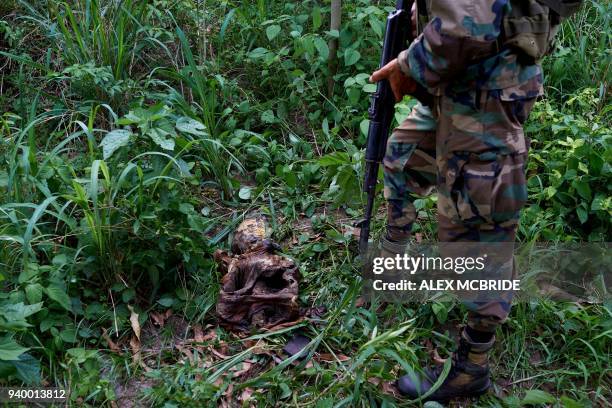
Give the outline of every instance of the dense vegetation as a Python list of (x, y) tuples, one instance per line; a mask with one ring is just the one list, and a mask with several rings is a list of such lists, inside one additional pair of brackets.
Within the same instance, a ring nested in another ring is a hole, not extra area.
[[(387, 384), (401, 368), (425, 360), (434, 346), (450, 354), (453, 334), (465, 318), (461, 304), (435, 303), (411, 306), (365, 307), (360, 300), (356, 245), (350, 226), (362, 213), (360, 186), (369, 94), (375, 89), (366, 79), (377, 65), (386, 14), (393, 2), (345, 1), (341, 30), (329, 30), (329, 2), (308, 0), (296, 2), (177, 0), (80, 0), (69, 2), (7, 0), (0, 4), (0, 286), (0, 384), (44, 384), (71, 388), (71, 402), (96, 406), (117, 401), (120, 406), (147, 397), (145, 405), (226, 404), (348, 405), (381, 406), (401, 403)], [(522, 216), (520, 241), (610, 241), (612, 205), (610, 97), (610, 2), (593, 1), (562, 27), (555, 52), (545, 60), (547, 97), (537, 103), (526, 129), (533, 143), (529, 169), (529, 203)], [(544, 302), (516, 304), (508, 323), (499, 331), (493, 366), (497, 392), (472, 403), (484, 406), (517, 406), (540, 403), (572, 407), (604, 405), (610, 400), (612, 305)], [(268, 214), (276, 241), (301, 264), (301, 304), (327, 307), (321, 319), (307, 320), (295, 326), (242, 339), (216, 326), (213, 312), (220, 278), (210, 254), (218, 247), (226, 247), (234, 227), (251, 211)], [(297, 328), (313, 338), (310, 350), (318, 352), (310, 362), (279, 361), (283, 343)], [(418, 199), (419, 233), (425, 240), (435, 233), (435, 197)], [(329, 64), (330, 39), (339, 42), (338, 64)], [(415, 101), (407, 98), (396, 107), (400, 119)], [(375, 229), (380, 234), (384, 218), (380, 212)]]

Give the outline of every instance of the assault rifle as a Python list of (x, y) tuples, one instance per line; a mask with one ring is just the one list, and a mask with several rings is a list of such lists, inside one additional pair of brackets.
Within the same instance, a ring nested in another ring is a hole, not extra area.
[[(371, 98), (371, 105), (368, 112), (370, 120), (365, 157), (365, 170), (364, 191), (367, 195), (367, 202), (365, 210), (365, 218), (358, 223), (360, 230), (359, 250), (363, 257), (367, 253), (370, 230), (370, 225), (374, 203), (379, 166), (384, 156), (389, 133), (394, 114), (395, 99), (389, 83), (386, 79), (377, 83), (377, 89)], [(396, 10), (390, 13), (387, 19), (386, 29), (380, 65), (381, 68), (397, 57), (400, 52), (407, 48), (410, 42), (414, 39), (411, 18), (411, 8), (413, 1), (403, 0), (398, 0)], [(429, 104), (427, 91), (419, 85), (414, 95), (424, 103)]]

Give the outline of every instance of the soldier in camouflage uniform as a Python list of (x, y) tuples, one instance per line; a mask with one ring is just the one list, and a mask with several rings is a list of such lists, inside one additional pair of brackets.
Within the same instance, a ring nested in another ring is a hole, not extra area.
[[(408, 242), (413, 224), (417, 217), (412, 195), (427, 195), (436, 187), (438, 192), (438, 237), (443, 242), (514, 242), (520, 211), (527, 199), (525, 167), (529, 143), (523, 132), (523, 124), (528, 116), (536, 97), (542, 94), (542, 69), (535, 59), (527, 59), (515, 48), (506, 46), (501, 37), (505, 17), (516, 0), (430, 0), (426, 2), (426, 13), (420, 10), (418, 16), (425, 16), (423, 30), (409, 48), (395, 60), (372, 75), (371, 82), (388, 79), (398, 100), (407, 82), (413, 80), (427, 88), (434, 98), (431, 109), (418, 103), (389, 139), (384, 163), (384, 192), (388, 205), (388, 223), (386, 236), (382, 243), (383, 252), (401, 252)], [(468, 324), (462, 334), (450, 373), (442, 385), (428, 399), (444, 401), (454, 397), (480, 395), (490, 387), (488, 353), (493, 346), (496, 327), (506, 319), (511, 305), (509, 301), (468, 303)], [(439, 377), (442, 369), (424, 370), (423, 374), (410, 373), (398, 379), (398, 387), (403, 394), (416, 398), (427, 392)]]

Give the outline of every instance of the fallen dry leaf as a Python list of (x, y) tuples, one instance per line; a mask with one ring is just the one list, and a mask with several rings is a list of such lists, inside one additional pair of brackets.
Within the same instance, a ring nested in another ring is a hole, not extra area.
[(227, 355), (230, 353), (228, 344), (224, 341), (219, 341), (218, 344), (218, 351), (223, 354), (226, 355)]
[(305, 319), (302, 317), (298, 319), (297, 320), (280, 324), (274, 326), (266, 329), (267, 328), (262, 328), (263, 331), (270, 332), (274, 332), (274, 331), (286, 328), (291, 327), (303, 321)]
[(128, 305), (128, 309), (130, 310), (130, 321), (132, 329), (133, 329), (134, 333), (139, 341), (140, 343), (140, 337), (141, 329), (140, 324), (138, 319), (139, 315), (136, 313), (131, 305)]
[(196, 325), (193, 327), (194, 335), (194, 341), (197, 343), (202, 343), (216, 339), (217, 335), (216, 331), (213, 329), (209, 330), (207, 334), (205, 335), (203, 334), (203, 330), (201, 325)]
[(195, 363), (194, 362), (194, 356), (192, 352), (187, 348), (180, 345), (176, 345), (177, 350), (178, 350), (186, 356), (191, 364)]
[(261, 339), (257, 340), (245, 340), (243, 343), (245, 347), (249, 348), (253, 347), (257, 345)]
[(141, 351), (141, 342), (135, 335), (130, 338), (130, 345), (132, 353), (132, 359), (133, 363), (138, 364), (143, 370), (147, 372), (151, 371), (151, 367), (150, 367), (143, 361)]
[(136, 364), (143, 365), (140, 351), (141, 347), (141, 344), (139, 340), (136, 336), (132, 336), (130, 340), (130, 345), (132, 353), (132, 361)]
[(102, 336), (107, 343), (109, 347), (110, 350), (117, 353), (121, 353), (121, 348), (111, 339), (106, 330), (103, 327), (102, 332)]
[(382, 384), (383, 392), (387, 394), (393, 395), (396, 398), (400, 398), (401, 396), (394, 382), (388, 382), (384, 381)]
[(241, 377), (242, 376), (250, 371), (254, 364), (252, 362), (244, 361), (242, 363), (242, 369), (238, 370), (233, 373), (233, 378)]
[(230, 408), (232, 405), (232, 401), (233, 387), (233, 383), (230, 383), (225, 392), (224, 393), (225, 398), (228, 405)]
[(199, 343), (205, 342), (202, 328), (202, 326), (198, 324), (193, 327), (194, 335), (194, 340)]
[(256, 346), (252, 348), (251, 352), (256, 355), (266, 355), (272, 357), (276, 355), (270, 350), (265, 348), (264, 349), (265, 345), (264, 345), (260, 346)]
[(250, 400), (254, 392), (255, 391), (251, 388), (248, 388), (248, 387), (244, 389), (241, 394), (240, 399), (242, 402)]
[(338, 354), (334, 355), (330, 353), (320, 353), (314, 358), (318, 361), (329, 362), (335, 362), (339, 361), (342, 362), (349, 361), (350, 359), (351, 358), (347, 356), (342, 354)]
[(213, 329), (212, 329), (204, 336), (203, 341), (209, 341), (214, 340), (217, 338), (217, 334), (215, 330)]
[(379, 385), (381, 381), (380, 378), (375, 377), (371, 377), (367, 379), (368, 382), (374, 385)]
[(210, 351), (216, 356), (222, 359), (227, 359), (228, 357), (228, 356), (218, 351), (213, 348), (210, 348)]
[(130, 340), (130, 346), (133, 354), (136, 354), (140, 352), (141, 346), (140, 340), (137, 337), (133, 336), (132, 337)]

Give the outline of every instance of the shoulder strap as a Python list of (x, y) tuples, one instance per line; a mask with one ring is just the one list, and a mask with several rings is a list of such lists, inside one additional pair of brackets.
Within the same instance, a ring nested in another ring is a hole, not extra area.
[(417, 6), (417, 33), (420, 33), (419, 34), (423, 32), (425, 23), (424, 22), (429, 20), (428, 12), (427, 7), (426, 0), (416, 0)]
[(577, 12), (580, 7), (584, 2), (584, 0), (569, 0), (571, 1), (563, 0), (537, 0), (544, 4), (563, 18), (566, 18)]

